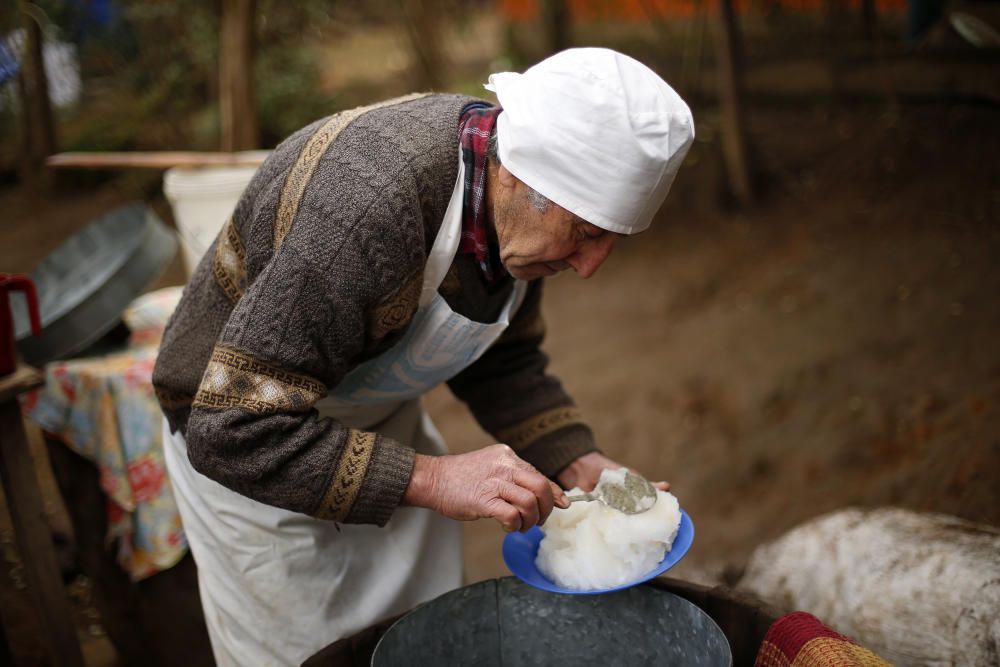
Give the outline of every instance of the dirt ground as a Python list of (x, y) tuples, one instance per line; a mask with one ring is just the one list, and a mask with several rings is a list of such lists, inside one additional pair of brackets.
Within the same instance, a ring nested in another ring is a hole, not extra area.
[[(897, 505), (1000, 525), (1000, 229), (1000, 180), (995, 156), (1000, 145), (995, 110), (963, 106), (919, 106), (888, 116), (883, 107), (814, 110), (761, 107), (750, 118), (757, 159), (769, 175), (765, 200), (749, 213), (716, 215), (699, 213), (698, 198), (714, 167), (710, 152), (679, 177), (661, 220), (648, 234), (623, 242), (600, 272), (587, 282), (568, 274), (552, 280), (545, 297), (552, 365), (592, 423), (603, 450), (654, 478), (667, 479), (697, 528), (693, 549), (672, 575), (713, 582), (727, 565), (736, 571), (753, 547), (816, 515), (849, 505)], [(466, 548), (468, 575), (472, 581), (506, 573), (499, 556), (500, 532), (486, 523), (469, 526)], [(430, 401), (453, 448), (464, 451), (484, 441), (451, 398), (438, 391)]]
[[(591, 422), (604, 452), (652, 477), (667, 479), (697, 528), (693, 550), (671, 574), (708, 582), (739, 565), (756, 545), (813, 516), (848, 505), (897, 505), (1000, 525), (1000, 201), (999, 133), (995, 108), (966, 104), (929, 103), (901, 106), (755, 105), (748, 116), (764, 193), (760, 204), (742, 213), (720, 212), (716, 205), (721, 175), (710, 114), (700, 125), (700, 140), (653, 230), (622, 243), (594, 279), (558, 276), (546, 286), (547, 348), (557, 373)], [(113, 183), (94, 191), (32, 203), (15, 191), (0, 191), (0, 270), (25, 271), (86, 220), (121, 201), (129, 189)], [(466, 525), (466, 579), (471, 582), (507, 573), (500, 557), (501, 529), (486, 521)], [(491, 442), (446, 390), (436, 390), (427, 401), (453, 451), (467, 451)], [(8, 521), (0, 529), (6, 558), (0, 589), (6, 615), (12, 605), (24, 604), (24, 591), (17, 588)], [(26, 656), (34, 655), (30, 619), (12, 637)], [(159, 284), (171, 284), (180, 274), (177, 262)]]

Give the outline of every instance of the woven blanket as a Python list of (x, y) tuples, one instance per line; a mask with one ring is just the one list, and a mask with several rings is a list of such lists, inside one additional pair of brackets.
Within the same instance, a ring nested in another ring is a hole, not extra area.
[(888, 663), (873, 653), (827, 627), (815, 617), (805, 612), (793, 612), (778, 619), (769, 629), (757, 655), (754, 667), (890, 667)]

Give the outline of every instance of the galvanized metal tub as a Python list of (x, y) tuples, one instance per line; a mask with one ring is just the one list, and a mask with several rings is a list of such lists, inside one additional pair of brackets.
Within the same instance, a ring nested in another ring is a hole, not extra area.
[(115, 210), (103, 216), (66, 241), (44, 259), (30, 275), (37, 288), (43, 333), (40, 337), (29, 337), (29, 324), (26, 304), (23, 298), (11, 299), (18, 353), (30, 364), (39, 365), (81, 352), (119, 324), (122, 311), (163, 271), (177, 250), (177, 238), (146, 205), (135, 203)]
[(703, 667), (730, 667), (733, 662), (726, 636), (707, 613), (685, 599), (657, 587), (644, 585), (609, 594), (590, 596), (552, 594), (529, 586), (512, 577), (482, 582), (453, 591), (420, 606), (396, 622), (378, 642), (371, 663), (375, 667), (419, 665), (632, 665)]

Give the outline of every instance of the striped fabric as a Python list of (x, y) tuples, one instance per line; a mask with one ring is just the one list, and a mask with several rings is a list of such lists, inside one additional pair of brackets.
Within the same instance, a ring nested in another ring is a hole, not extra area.
[(827, 627), (815, 617), (805, 612), (793, 612), (778, 619), (769, 629), (756, 657), (755, 667), (890, 667), (890, 664), (873, 653)]
[(505, 270), (491, 250), (484, 203), (486, 191), (486, 176), (488, 163), (487, 152), (488, 141), (501, 109), (477, 102), (467, 105), (463, 110), (459, 125), (459, 139), (465, 170), (464, 182), (462, 232), (459, 253), (473, 254), (486, 280), (492, 282), (506, 276)]

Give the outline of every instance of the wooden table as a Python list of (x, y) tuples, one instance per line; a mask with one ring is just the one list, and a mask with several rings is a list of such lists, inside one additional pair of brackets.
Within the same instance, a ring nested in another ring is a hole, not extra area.
[(45, 516), (41, 493), (23, 425), (21, 412), (17, 397), (21, 394), (44, 384), (44, 377), (36, 369), (22, 365), (13, 374), (0, 378), (0, 475), (13, 525), (18, 549), (23, 560), (28, 587), (39, 616), (52, 664), (59, 666), (83, 667), (84, 663), (57, 561), (48, 524)]
[(95, 152), (71, 152), (55, 154), (46, 158), (46, 166), (54, 168), (116, 169), (168, 169), (174, 167), (196, 168), (201, 167), (234, 167), (259, 166), (271, 152), (266, 150), (254, 150), (237, 152), (167, 151)]

